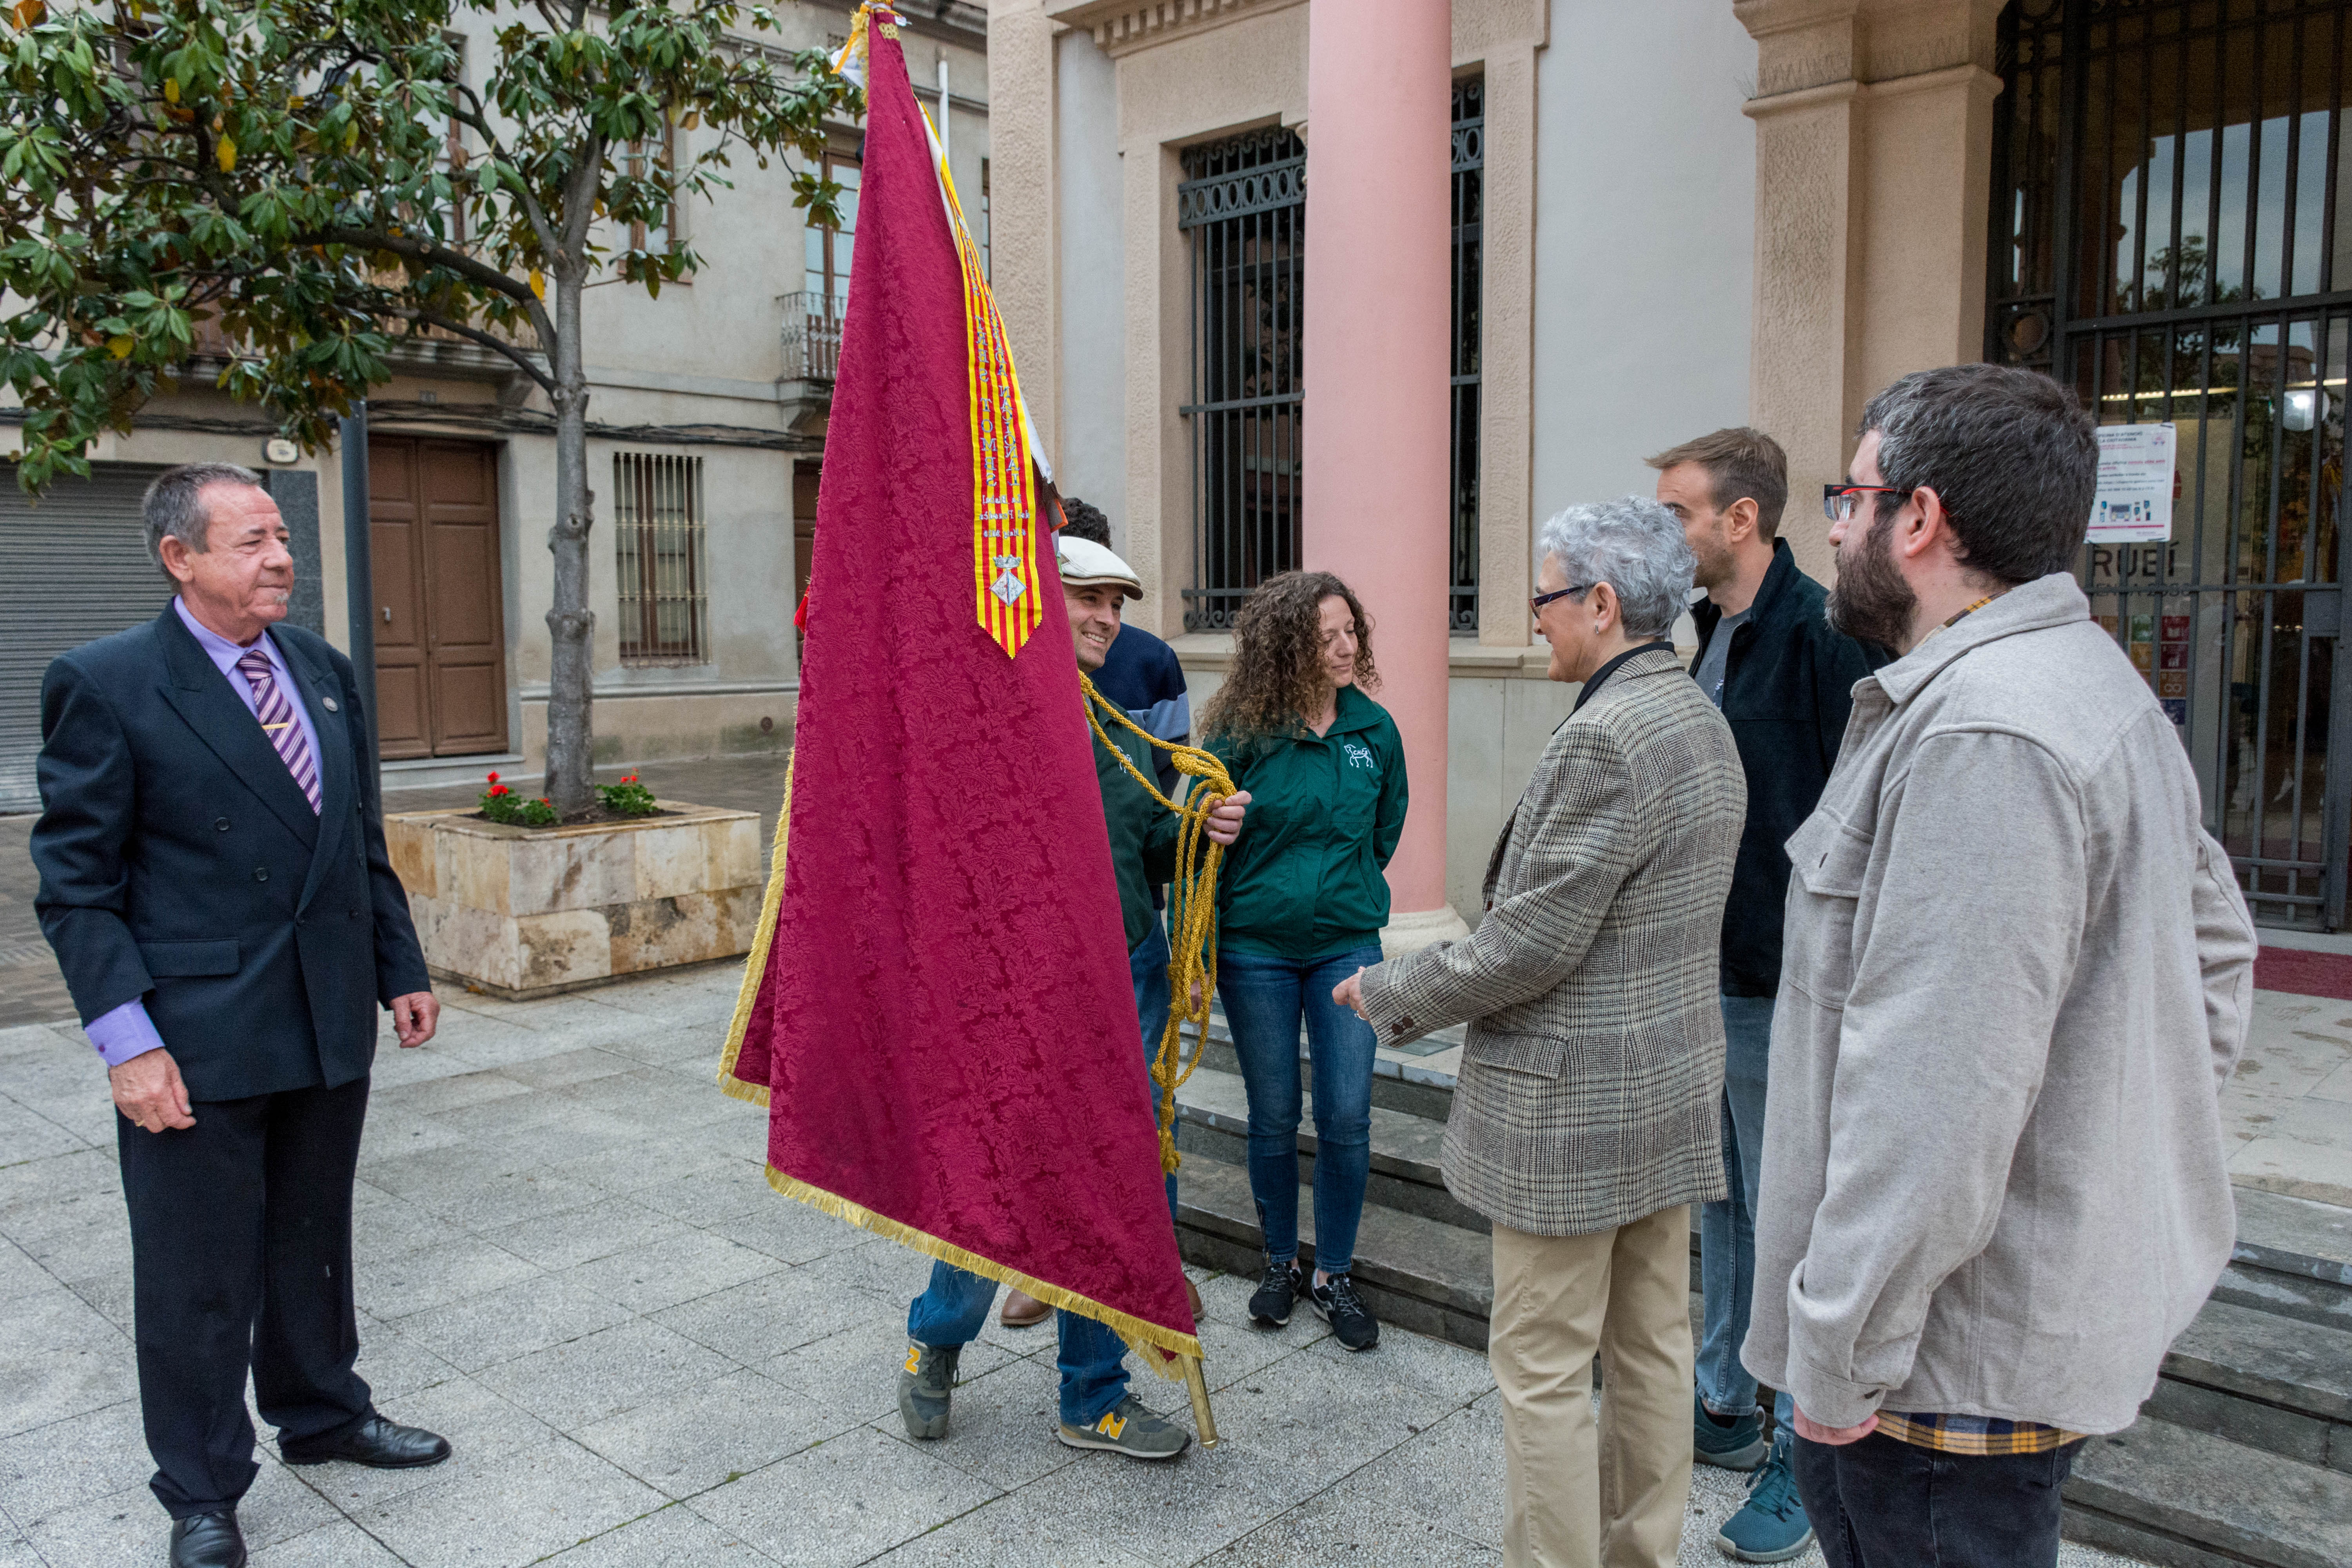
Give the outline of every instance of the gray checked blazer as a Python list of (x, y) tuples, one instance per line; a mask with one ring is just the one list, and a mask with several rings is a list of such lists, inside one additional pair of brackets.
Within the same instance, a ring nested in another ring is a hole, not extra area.
[(1486, 918), (1471, 937), (1380, 964), (1361, 977), (1366, 1011), (1383, 1041), (1469, 1021), (1441, 1169), (1449, 1190), (1497, 1224), (1532, 1234), (1566, 1237), (1617, 1227), (1678, 1204), (1725, 1198), (1719, 1119), (1726, 1048), (1719, 1008), (1719, 932), (1746, 809), (1745, 780), (1729, 728), (1665, 646), (1628, 658), (1553, 735), (1492, 856), (1485, 881)]

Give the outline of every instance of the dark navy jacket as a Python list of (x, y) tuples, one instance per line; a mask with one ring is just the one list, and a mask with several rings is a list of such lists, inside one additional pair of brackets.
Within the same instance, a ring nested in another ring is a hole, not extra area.
[[(1748, 785), (1748, 808), (1722, 930), (1721, 990), (1728, 995), (1776, 996), (1780, 978), (1783, 921), (1790, 865), (1784, 845), (1815, 809), (1842, 746), (1854, 685), (1892, 656), (1831, 629), (1825, 616), (1825, 588), (1799, 571), (1786, 541), (1775, 539), (1773, 559), (1746, 620), (1735, 628), (1727, 655), (1721, 709), (1735, 739)], [(1690, 669), (1696, 674), (1723, 614), (1711, 599), (1701, 599), (1691, 610), (1701, 641)]]
[(387, 858), (354, 674), (348, 659), (316, 635), (281, 624), (272, 629), (318, 737), (322, 809), (317, 815), (241, 699), (168, 605), (154, 621), (62, 654), (45, 674), (38, 781), (45, 809), (30, 841), (41, 884), (36, 906), (84, 1023), (142, 996), (194, 1101), (226, 1100), (360, 1079), (373, 1064), (379, 1005), (430, 986), (404, 890)]

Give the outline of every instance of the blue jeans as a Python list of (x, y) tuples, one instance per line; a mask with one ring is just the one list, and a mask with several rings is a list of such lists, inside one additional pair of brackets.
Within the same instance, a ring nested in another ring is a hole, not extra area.
[[(1057, 1310), (1058, 1365), (1061, 1374), (1060, 1419), (1072, 1426), (1087, 1426), (1120, 1403), (1128, 1385), (1123, 1342), (1107, 1326), (1083, 1316)], [(979, 1335), (998, 1289), (995, 1281), (937, 1260), (927, 1290), (909, 1306), (908, 1335), (918, 1342), (935, 1347), (960, 1346)], [(1170, 950), (1162, 926), (1155, 920), (1147, 937), (1130, 952), (1130, 966), (1147, 1067), (1160, 1040), (1170, 1003)], [(1164, 1179), (1171, 1222), (1176, 1215), (1177, 1177), (1171, 1173)], [(1156, 1110), (1160, 1091), (1151, 1087)]]
[(1248, 1172), (1268, 1258), (1277, 1264), (1297, 1256), (1297, 1133), (1302, 1115), (1298, 1033), (1304, 1017), (1312, 1067), (1312, 1100), (1318, 1139), (1314, 1194), (1318, 1269), (1329, 1275), (1350, 1268), (1369, 1173), (1370, 1089), (1377, 1041), (1371, 1026), (1330, 998), (1336, 984), (1381, 960), (1380, 947), (1370, 944), (1331, 957), (1307, 963), (1221, 949), (1218, 984), (1248, 1096)]
[[(1738, 1415), (1755, 1405), (1759, 1384), (1738, 1360), (1750, 1321), (1755, 1266), (1755, 1215), (1763, 1146), (1768, 1062), (1775, 998), (1725, 995), (1718, 997), (1727, 1042), (1722, 1121), (1723, 1154), (1730, 1193), (1727, 1201), (1703, 1203), (1700, 1215), (1703, 1334), (1696, 1356), (1698, 1391), (1706, 1406), (1718, 1415)], [(1785, 1428), (1791, 1425), (1794, 1404), (1787, 1391), (1778, 1393), (1774, 1417)]]
[[(1147, 1071), (1160, 1045), (1171, 1005), (1171, 988), (1170, 977), (1171, 950), (1160, 919), (1156, 915), (1148, 935), (1130, 952), (1130, 969)], [(1171, 1225), (1176, 1220), (1178, 1197), (1177, 1174), (1171, 1173), (1164, 1177)], [(1160, 1092), (1156, 1082), (1150, 1083), (1155, 1116), (1160, 1109)]]
[[(1125, 1346), (1114, 1331), (1096, 1320), (1057, 1310), (1060, 1421), (1076, 1428), (1091, 1426), (1123, 1399), (1129, 1380), (1123, 1363)], [(997, 1282), (941, 1261), (935, 1261), (929, 1288), (909, 1305), (908, 1330), (910, 1340), (933, 1347), (961, 1346), (976, 1337), (984, 1324), (997, 1291)]]

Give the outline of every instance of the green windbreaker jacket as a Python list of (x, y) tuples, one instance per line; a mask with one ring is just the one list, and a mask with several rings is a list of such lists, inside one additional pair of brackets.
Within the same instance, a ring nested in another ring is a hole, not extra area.
[[(1123, 919), (1126, 942), (1130, 952), (1146, 938), (1157, 915), (1151, 898), (1151, 889), (1168, 882), (1174, 872), (1180, 819), (1160, 805), (1097, 741), (1093, 747)], [(1150, 743), (1123, 727), (1105, 720), (1106, 733), (1148, 778), (1152, 776), (1154, 764)]]
[(1251, 799), (1241, 837), (1228, 853), (1220, 879), (1220, 945), (1235, 951), (1308, 962), (1375, 942), (1390, 914), (1390, 893), (1382, 873), (1398, 843), (1408, 805), (1406, 769), (1399, 732), (1385, 709), (1350, 685), (1339, 692), (1335, 721), (1319, 739), (1302, 726), (1286, 734), (1212, 738), (1208, 745)]

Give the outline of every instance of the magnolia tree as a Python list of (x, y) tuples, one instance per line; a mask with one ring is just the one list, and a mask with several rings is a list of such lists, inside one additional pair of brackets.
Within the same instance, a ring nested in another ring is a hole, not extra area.
[[(19, 484), (36, 492), (61, 473), (88, 474), (83, 445), (104, 428), (131, 429), (141, 405), (188, 363), (201, 329), (228, 357), (218, 384), (316, 450), (369, 387), (390, 379), (387, 357), (403, 334), (451, 333), (506, 357), (552, 406), (557, 446), (548, 768), (549, 796), (566, 816), (592, 806), (590, 530), (582, 290), (614, 279), (655, 293), (698, 265), (666, 216), (674, 202), (726, 188), (732, 155), (768, 163), (798, 152), (793, 202), (827, 222), (836, 191), (814, 172), (827, 117), (855, 110), (854, 91), (815, 52), (762, 47), (773, 13), (726, 0), (131, 0), (69, 8), (18, 0), (0, 23), (0, 281), (9, 298), (0, 331), (0, 376), (23, 405)], [(487, 58), (466, 62), (457, 29), (471, 15), (489, 18)]]

